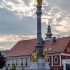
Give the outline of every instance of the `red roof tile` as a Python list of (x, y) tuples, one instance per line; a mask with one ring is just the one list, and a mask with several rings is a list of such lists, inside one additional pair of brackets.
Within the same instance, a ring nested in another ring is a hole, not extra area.
[(68, 43), (70, 39), (70, 37), (63, 37), (65, 38), (60, 38), (56, 39), (56, 42), (54, 42), (51, 40), (47, 40), (44, 45), (45, 47), (46, 48), (51, 50), (49, 52), (53, 53), (54, 52), (63, 52)]
[[(35, 47), (36, 43), (36, 39), (33, 39), (29, 40), (24, 40), (20, 41), (10, 50), (6, 56), (6, 57), (17, 56), (30, 55), (33, 51)], [(63, 50), (66, 46), (68, 42), (70, 39), (70, 37), (63, 37), (65, 38), (60, 38), (56, 39), (56, 42), (54, 44), (52, 40), (46, 40), (44, 44), (44, 49), (52, 49), (50, 51), (51, 53), (56, 52), (63, 52)]]

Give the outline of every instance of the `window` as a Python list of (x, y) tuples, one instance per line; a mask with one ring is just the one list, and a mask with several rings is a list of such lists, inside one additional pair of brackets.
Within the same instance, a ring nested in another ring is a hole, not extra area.
[(54, 58), (54, 64), (58, 64), (58, 57), (56, 55)]
[(23, 66), (23, 58), (21, 58), (21, 66)]
[(9, 65), (10, 67), (10, 60), (8, 59), (6, 63), (8, 67)]
[(49, 64), (51, 65), (52, 60), (51, 62), (51, 56), (49, 56), (48, 59)]
[(27, 60), (28, 60), (26, 57), (26, 61), (25, 65), (27, 66), (28, 64)]

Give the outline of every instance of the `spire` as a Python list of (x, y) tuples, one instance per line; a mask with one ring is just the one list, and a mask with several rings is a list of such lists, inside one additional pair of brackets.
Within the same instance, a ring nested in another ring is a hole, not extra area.
[(49, 20), (47, 30), (46, 36), (46, 40), (51, 39), (52, 39), (51, 27), (50, 24), (52, 20), (50, 18)]

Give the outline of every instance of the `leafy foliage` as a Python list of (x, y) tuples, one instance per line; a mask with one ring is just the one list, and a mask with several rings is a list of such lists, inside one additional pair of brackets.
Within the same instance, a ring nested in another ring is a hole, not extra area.
[(16, 70), (16, 67), (13, 63), (12, 69), (9, 70)]
[(5, 62), (5, 58), (1, 53), (0, 51), (0, 68), (1, 70), (4, 66), (6, 61)]

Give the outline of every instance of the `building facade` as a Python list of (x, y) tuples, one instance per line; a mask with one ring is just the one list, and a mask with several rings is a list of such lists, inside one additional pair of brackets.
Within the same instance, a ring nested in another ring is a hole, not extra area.
[[(65, 37), (61, 38), (57, 38), (54, 42), (53, 38), (51, 41), (51, 39), (49, 40), (45, 40), (44, 43), (44, 50), (47, 49), (48, 56), (48, 60), (50, 65), (51, 70), (69, 70), (70, 68), (70, 37)], [(28, 40), (20, 41), (10, 50), (6, 56), (6, 68), (9, 70), (11, 69), (14, 64), (16, 66), (16, 70), (29, 70), (29, 68), (31, 64), (31, 55), (34, 49), (35, 43), (36, 43), (36, 39), (30, 39), (32, 40)]]
[(5, 60), (7, 60), (6, 63), (6, 69), (10, 70), (11, 69), (12, 69), (14, 65), (16, 68), (16, 70), (29, 70), (30, 62), (30, 57), (28, 56), (19, 56), (17, 57), (10, 57)]

